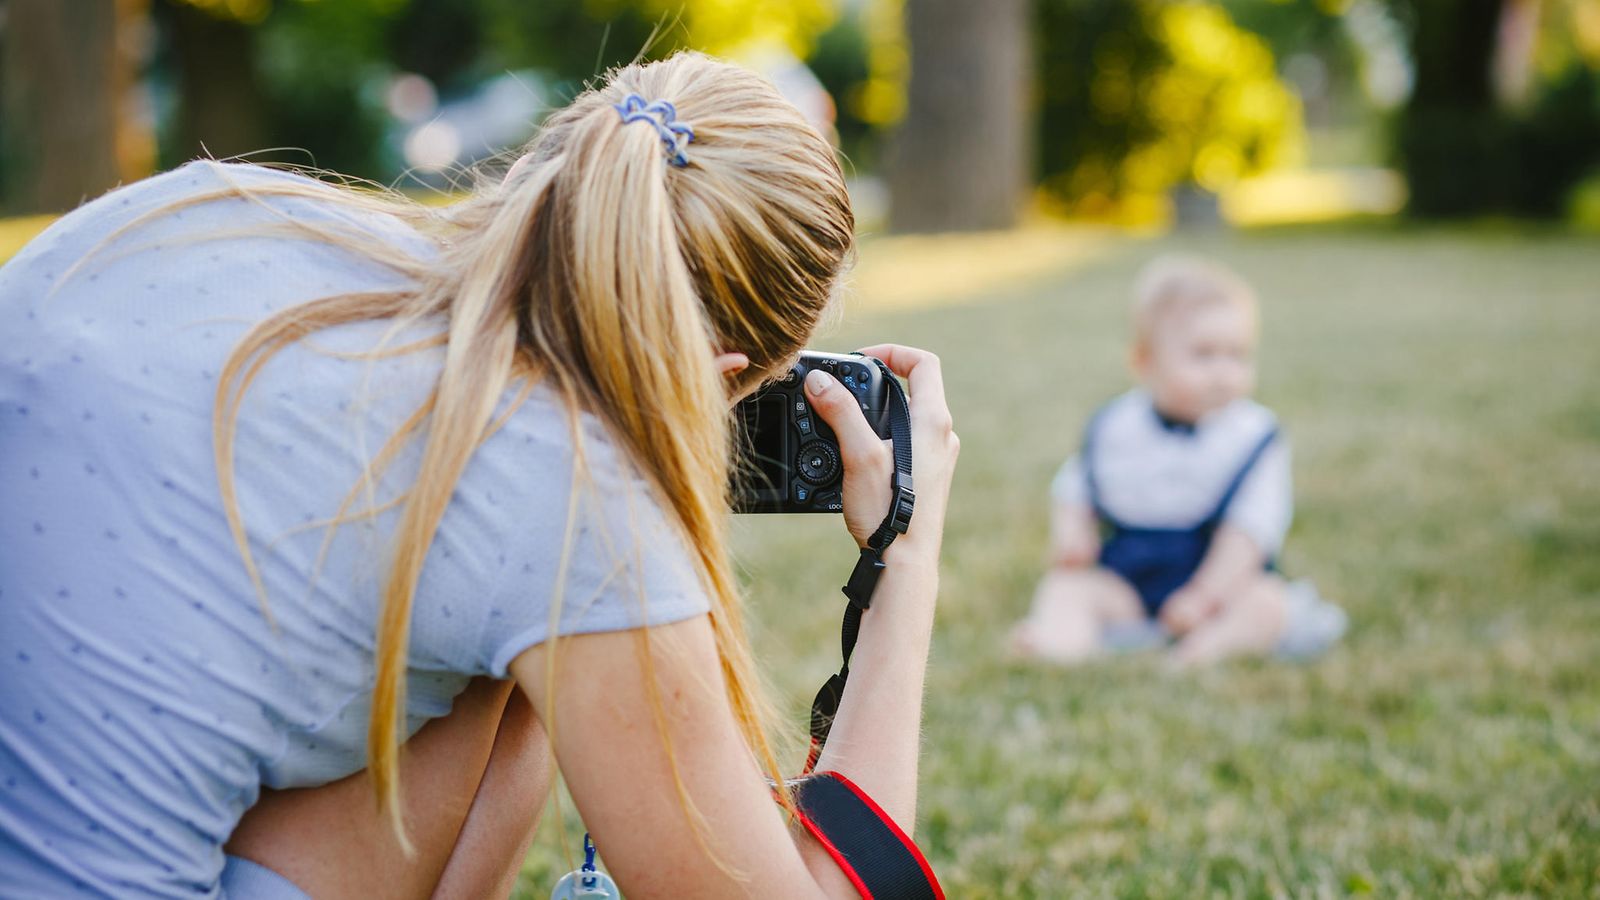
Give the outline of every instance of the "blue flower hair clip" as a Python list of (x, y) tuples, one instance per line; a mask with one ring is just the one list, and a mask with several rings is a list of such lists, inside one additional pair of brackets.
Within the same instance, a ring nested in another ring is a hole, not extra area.
[(686, 167), (689, 161), (685, 151), (685, 146), (695, 140), (694, 130), (689, 124), (675, 121), (676, 111), (672, 103), (665, 100), (646, 102), (639, 94), (631, 93), (620, 103), (612, 105), (619, 113), (624, 124), (636, 121), (646, 121), (656, 129), (669, 154), (669, 161), (676, 167)]

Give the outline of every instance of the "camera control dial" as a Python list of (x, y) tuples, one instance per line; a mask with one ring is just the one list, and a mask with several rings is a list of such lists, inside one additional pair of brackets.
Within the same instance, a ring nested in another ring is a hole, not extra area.
[(839, 469), (839, 461), (837, 453), (833, 447), (822, 441), (812, 441), (801, 447), (796, 459), (796, 469), (803, 479), (814, 484), (824, 484), (836, 476)]

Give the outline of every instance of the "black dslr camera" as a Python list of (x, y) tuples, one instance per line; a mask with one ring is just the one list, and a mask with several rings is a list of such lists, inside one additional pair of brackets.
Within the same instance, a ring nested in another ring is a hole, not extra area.
[(857, 354), (847, 355), (802, 351), (798, 363), (785, 375), (740, 403), (734, 425), (741, 430), (743, 450), (735, 471), (734, 509), (742, 513), (838, 513), (843, 509), (841, 488), (843, 469), (838, 442), (828, 425), (812, 410), (804, 390), (805, 377), (815, 368), (835, 376), (855, 397), (869, 424), (884, 440), (890, 437), (889, 390), (887, 379), (893, 377), (879, 360)]

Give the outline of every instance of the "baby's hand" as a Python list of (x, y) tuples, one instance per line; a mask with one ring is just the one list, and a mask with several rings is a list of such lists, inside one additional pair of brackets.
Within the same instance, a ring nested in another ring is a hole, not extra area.
[(1184, 635), (1217, 614), (1222, 608), (1221, 596), (1203, 591), (1191, 585), (1185, 585), (1169, 596), (1159, 612), (1160, 621), (1175, 635)]

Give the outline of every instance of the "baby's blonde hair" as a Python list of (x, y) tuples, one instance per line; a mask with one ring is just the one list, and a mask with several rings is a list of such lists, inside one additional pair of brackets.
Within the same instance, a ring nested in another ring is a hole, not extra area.
[(1159, 326), (1173, 318), (1216, 306), (1232, 306), (1246, 312), (1253, 331), (1258, 319), (1258, 304), (1255, 292), (1241, 276), (1221, 264), (1194, 256), (1166, 255), (1152, 260), (1143, 267), (1136, 279), (1132, 314), (1135, 347), (1149, 348)]

